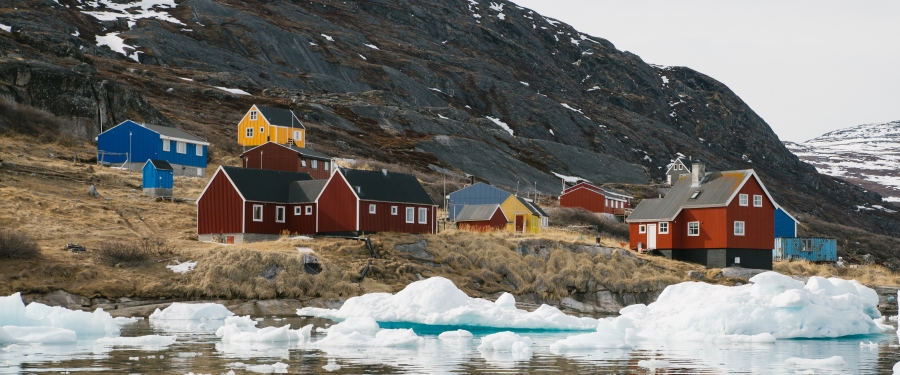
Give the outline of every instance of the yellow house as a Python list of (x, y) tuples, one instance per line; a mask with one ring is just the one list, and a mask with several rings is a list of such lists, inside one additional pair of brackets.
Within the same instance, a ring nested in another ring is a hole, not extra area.
[(509, 230), (522, 233), (540, 233), (542, 229), (548, 225), (548, 217), (546, 213), (531, 200), (520, 197), (511, 194), (501, 205), (502, 209), (510, 223)]
[(276, 143), (296, 146), (305, 149), (305, 127), (292, 111), (283, 109), (253, 105), (240, 122), (238, 132), (238, 143), (243, 146), (255, 147), (270, 141)]

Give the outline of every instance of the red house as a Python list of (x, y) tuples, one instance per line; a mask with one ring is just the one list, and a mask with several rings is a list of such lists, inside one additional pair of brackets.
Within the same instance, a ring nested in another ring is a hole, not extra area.
[(479, 232), (489, 232), (503, 230), (507, 228), (510, 223), (500, 205), (496, 204), (487, 204), (483, 205), (465, 205), (456, 216), (457, 228)]
[(579, 182), (579, 183), (564, 190), (560, 196), (560, 206), (572, 208), (579, 207), (595, 213), (604, 213), (614, 215), (623, 215), (627, 209), (631, 209), (633, 197), (623, 192), (617, 191), (607, 188), (599, 187), (586, 182)]
[(630, 227), (630, 245), (632, 249), (657, 250), (668, 258), (703, 264), (710, 268), (721, 268), (731, 266), (741, 266), (747, 268), (772, 269), (772, 249), (774, 242), (774, 212), (778, 207), (753, 169), (707, 173), (702, 163), (694, 160), (690, 174), (681, 175), (665, 198), (643, 200), (626, 219)]
[(415, 176), (408, 174), (379, 171), (356, 170), (339, 168), (330, 178), (316, 201), (320, 208), (317, 218), (317, 232), (322, 233), (398, 232), (409, 233), (437, 233), (437, 206), (418, 181)]
[(331, 175), (334, 165), (332, 157), (313, 150), (272, 142), (268, 142), (244, 152), (240, 156), (244, 167), (249, 168), (309, 173), (312, 178), (318, 180), (327, 180)]
[(282, 233), (299, 234), (311, 234), (316, 233), (317, 204), (316, 199), (324, 187), (327, 180), (312, 180), (308, 173), (291, 172), (221, 166), (198, 198), (197, 229), (199, 240), (229, 243), (238, 243), (277, 239)]

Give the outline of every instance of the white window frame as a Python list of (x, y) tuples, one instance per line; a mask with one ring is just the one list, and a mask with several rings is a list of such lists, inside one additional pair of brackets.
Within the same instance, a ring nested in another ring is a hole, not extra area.
[(418, 211), (419, 216), (418, 221), (419, 224), (427, 224), (428, 222), (428, 217), (427, 219), (428, 213), (428, 208), (419, 208)]
[(376, 204), (369, 204), (369, 208), (368, 210), (369, 214), (375, 214), (376, 212)]
[(541, 226), (544, 227), (544, 228), (549, 226), (549, 218), (547, 217), (542, 217), (541, 220)]
[(329, 171), (330, 169), (330, 161), (328, 162), (323, 162), (324, 168), (325, 171)]
[(195, 155), (198, 156), (203, 156), (203, 146), (199, 144), (195, 144)]
[(302, 213), (302, 206), (295, 206), (294, 209), (294, 214), (295, 216), (303, 214)]
[(251, 111), (250, 114), (250, 120), (257, 120), (258, 118), (258, 112), (256, 111)]
[(166, 152), (170, 152), (171, 147), (170, 146), (170, 140), (166, 139), (163, 139), (162, 142), (162, 151)]
[(415, 208), (413, 207), (407, 207), (406, 210), (406, 217), (405, 222), (408, 223), (414, 223), (415, 221)]
[(314, 169), (318, 169), (318, 161), (314, 159), (312, 159), (311, 162), (311, 168)]
[(256, 222), (263, 222), (263, 205), (253, 205), (253, 216), (252, 220)]
[(391, 206), (391, 215), (398, 215), (398, 206)]
[(245, 136), (247, 138), (252, 138), (254, 135), (254, 129), (253, 127), (249, 127), (246, 129)]
[(700, 222), (698, 221), (691, 221), (693, 222), (688, 222), (687, 229), (687, 236), (699, 236), (700, 234)]
[(763, 206), (762, 201), (763, 203), (762, 196), (763, 195), (754, 195), (753, 198), (754, 199), (753, 204), (754, 207), (761, 207)]
[(737, 236), (745, 236), (745, 222), (743, 221), (734, 221), (734, 235)]
[(286, 210), (285, 206), (276, 206), (275, 215), (275, 222), (278, 223), (285, 223), (286, 221)]
[(259, 133), (261, 134), (265, 134), (265, 129), (264, 127), (260, 127), (259, 129)]
[(307, 165), (306, 160), (301, 158), (301, 165), (302, 167), (306, 167)]
[(176, 152), (180, 154), (186, 154), (186, 148), (187, 144), (185, 142), (177, 141), (176, 144)]
[(303, 132), (300, 130), (294, 130), (293, 136), (293, 140), (296, 141), (302, 142), (303, 136)]
[(644, 224), (640, 224), (638, 230), (639, 228), (639, 234), (645, 234), (646, 232), (646, 225)]
[(668, 234), (669, 232), (669, 223), (667, 222), (661, 222), (659, 223), (658, 224), (658, 234)]
[(314, 207), (310, 205), (305, 207), (305, 214), (308, 215), (312, 215), (312, 208)]
[(748, 206), (748, 194), (739, 194), (739, 205), (742, 206)]

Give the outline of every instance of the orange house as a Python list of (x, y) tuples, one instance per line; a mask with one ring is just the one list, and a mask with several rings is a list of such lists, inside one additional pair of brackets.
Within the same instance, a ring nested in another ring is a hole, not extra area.
[(291, 110), (281, 109), (263, 106), (253, 105), (239, 123), (238, 136), (238, 144), (245, 147), (255, 147), (270, 142), (295, 146), (301, 148), (305, 148), (305, 127)]

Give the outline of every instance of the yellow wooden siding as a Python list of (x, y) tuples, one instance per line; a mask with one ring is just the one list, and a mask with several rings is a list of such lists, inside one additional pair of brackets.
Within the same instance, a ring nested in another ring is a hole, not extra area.
[(502, 209), (511, 223), (507, 225), (510, 231), (515, 231), (515, 220), (516, 216), (524, 216), (524, 222), (525, 232), (537, 234), (541, 232), (541, 218), (535, 215), (514, 196), (512, 195), (501, 204)]
[[(273, 125), (269, 124), (254, 105), (244, 117), (239, 124), (238, 131), (238, 144), (245, 146), (255, 147), (270, 141), (282, 144), (288, 144), (288, 141), (293, 137), (292, 128)], [(301, 132), (300, 140), (294, 140), (294, 145), (301, 148), (305, 148), (305, 129), (299, 128), (293, 128)], [(247, 128), (253, 127), (252, 137), (247, 137)], [(251, 120), (251, 112), (257, 111), (257, 120)]]

